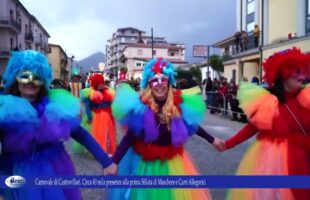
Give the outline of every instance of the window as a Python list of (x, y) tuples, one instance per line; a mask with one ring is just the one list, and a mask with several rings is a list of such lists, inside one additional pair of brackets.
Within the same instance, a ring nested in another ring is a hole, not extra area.
[(248, 32), (253, 31), (255, 23), (255, 2), (256, 4), (255, 0), (247, 0), (247, 5), (246, 9), (247, 7), (246, 23), (247, 23), (246, 27), (246, 31)]
[(14, 46), (14, 39), (12, 38), (10, 38), (10, 49), (13, 50)]
[(14, 19), (14, 15), (12, 10), (10, 10), (10, 19)]
[(153, 50), (153, 55), (156, 56), (156, 50)]
[(309, 35), (310, 33), (310, 0), (307, 0), (306, 13), (306, 34)]
[(236, 70), (234, 70), (236, 69), (232, 70), (232, 79), (236, 84)]
[(255, 22), (254, 24), (254, 20), (253, 22), (247, 24), (247, 32), (249, 32), (253, 30), (254, 30)]
[(138, 61), (136, 64), (137, 67), (140, 67), (141, 65), (140, 61), (139, 63)]
[(137, 50), (137, 55), (142, 56), (143, 55), (143, 51), (140, 49)]
[(247, 14), (250, 14), (255, 12), (255, 0), (248, 0), (247, 10)]
[(29, 25), (25, 24), (25, 33), (28, 34), (28, 26)]
[(171, 51), (169, 52), (169, 56), (175, 56), (175, 52)]

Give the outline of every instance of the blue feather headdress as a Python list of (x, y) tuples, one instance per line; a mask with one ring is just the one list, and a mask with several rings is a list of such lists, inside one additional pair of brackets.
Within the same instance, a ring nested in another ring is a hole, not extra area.
[(52, 73), (51, 68), (46, 57), (40, 53), (36, 51), (32, 50), (27, 50), (25, 51), (13, 52), (11, 57), (9, 61), (3, 76), (4, 84), (4, 88), (9, 88), (16, 80), (16, 76), (17, 76), (19, 72), (26, 71), (30, 71), (37, 75), (38, 77), (44, 81), (44, 85), (47, 90), (49, 89), (52, 78)]
[(141, 87), (145, 89), (147, 86), (149, 81), (154, 75), (159, 74), (163, 74), (169, 77), (169, 84), (175, 86), (176, 83), (175, 78), (176, 73), (173, 64), (169, 62), (162, 58), (154, 58), (148, 62), (144, 68), (143, 73), (143, 75), (141, 83)]

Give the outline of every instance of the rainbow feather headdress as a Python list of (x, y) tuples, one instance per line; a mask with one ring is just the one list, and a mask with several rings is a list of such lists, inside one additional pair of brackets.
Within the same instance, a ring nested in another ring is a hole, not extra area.
[(32, 50), (27, 50), (25, 51), (13, 52), (5, 71), (3, 76), (4, 84), (4, 88), (9, 88), (16, 80), (16, 76), (17, 76), (19, 72), (26, 71), (30, 71), (34, 73), (44, 81), (44, 85), (47, 90), (49, 89), (52, 78), (52, 73), (51, 68), (46, 57), (40, 53), (36, 51)]
[(148, 83), (152, 77), (153, 77), (157, 74), (162, 74), (168, 77), (170, 85), (171, 85), (175, 86), (176, 82), (174, 77), (176, 74), (173, 64), (162, 58), (154, 58), (148, 62), (144, 68), (143, 73), (143, 77), (141, 82), (141, 86), (143, 89), (147, 88)]

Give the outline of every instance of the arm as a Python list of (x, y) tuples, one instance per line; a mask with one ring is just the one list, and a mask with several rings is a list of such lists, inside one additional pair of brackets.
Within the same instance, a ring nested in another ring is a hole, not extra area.
[(87, 150), (91, 152), (101, 164), (103, 167), (104, 169), (112, 164), (112, 161), (107, 155), (101, 148), (97, 143), (90, 135), (89, 133), (80, 126), (79, 126), (71, 133), (71, 137), (78, 142), (84, 146)]
[(226, 141), (225, 140), (225, 145), (227, 149), (232, 148), (237, 145), (245, 141), (256, 134), (259, 130), (253, 125), (250, 123), (249, 123), (244, 127), (235, 135)]
[(214, 137), (211, 135), (201, 127), (199, 126), (198, 130), (196, 134), (206, 140), (211, 144), (214, 142)]
[(126, 134), (123, 138), (121, 142), (117, 148), (116, 152), (113, 157), (112, 160), (115, 162), (113, 163), (119, 164), (120, 161), (123, 157), (129, 148), (132, 146), (135, 139), (134, 135), (133, 134), (129, 129)]
[(212, 144), (215, 149), (219, 151), (224, 151), (226, 149), (224, 141), (216, 137), (214, 137), (207, 132), (199, 126), (199, 128), (196, 134), (208, 141), (211, 145)]

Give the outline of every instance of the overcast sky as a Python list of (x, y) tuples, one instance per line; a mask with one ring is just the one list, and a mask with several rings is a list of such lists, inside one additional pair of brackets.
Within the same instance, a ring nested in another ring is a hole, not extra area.
[(37, 18), (51, 36), (49, 42), (61, 45), (66, 52), (75, 56), (76, 60), (80, 60), (88, 56), (93, 53), (100, 51), (105, 53), (105, 48), (106, 42), (118, 28), (125, 27), (134, 27), (146, 31), (148, 36), (152, 26), (154, 30), (154, 36), (164, 36), (170, 42), (178, 42), (185, 43), (187, 48), (186, 58), (191, 61), (192, 44), (212, 44), (233, 34), (236, 29), (236, 0), (129, 0), (20, 0), (27, 10)]

